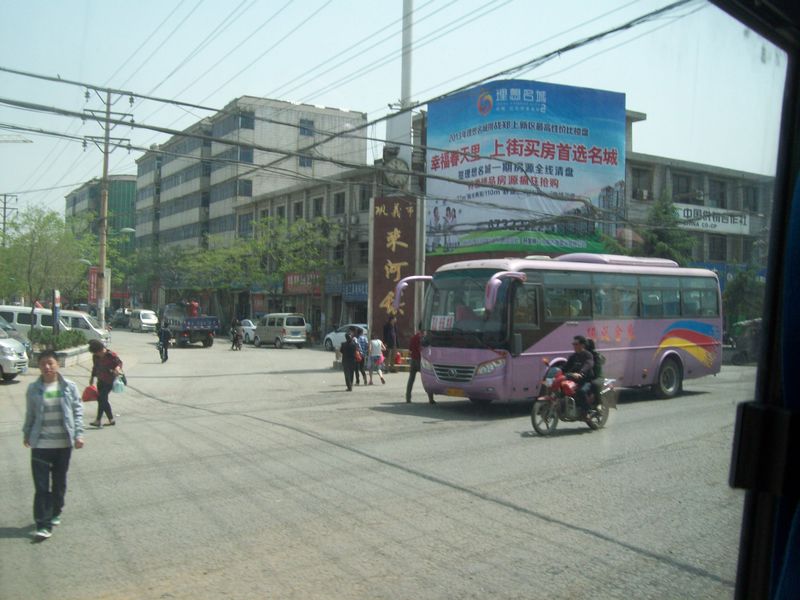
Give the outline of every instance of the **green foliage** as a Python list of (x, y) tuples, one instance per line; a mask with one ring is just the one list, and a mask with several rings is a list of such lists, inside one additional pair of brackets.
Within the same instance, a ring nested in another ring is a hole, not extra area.
[(738, 272), (731, 280), (727, 281), (723, 295), (723, 312), (728, 328), (735, 322), (761, 317), (763, 313), (765, 286), (764, 282), (760, 281), (753, 266), (746, 270)]
[(646, 227), (640, 234), (643, 241), (642, 246), (642, 253), (646, 256), (663, 258), (675, 260), (679, 265), (684, 266), (690, 261), (695, 240), (692, 235), (679, 227), (680, 219), (671, 200), (665, 190), (654, 203), (648, 215), (646, 222)]
[(24, 295), (30, 302), (40, 299), (47, 299), (53, 289), (63, 289), (74, 285), (74, 282), (85, 275), (85, 266), (79, 262), (82, 248), (72, 231), (65, 223), (58, 213), (37, 208), (30, 208), (19, 215), (11, 229), (7, 247), (3, 253), (4, 270), (3, 274), (8, 288), (7, 293)]
[(29, 333), (29, 339), (32, 343), (41, 347), (59, 350), (83, 346), (87, 343), (85, 338), (82, 332), (74, 330), (62, 331), (55, 337), (51, 329), (32, 329)]

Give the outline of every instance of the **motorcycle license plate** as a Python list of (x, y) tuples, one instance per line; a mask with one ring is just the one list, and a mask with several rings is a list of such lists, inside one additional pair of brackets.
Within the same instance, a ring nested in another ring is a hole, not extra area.
[(460, 397), (465, 397), (465, 395), (464, 390), (457, 388), (448, 388), (444, 391), (447, 396)]

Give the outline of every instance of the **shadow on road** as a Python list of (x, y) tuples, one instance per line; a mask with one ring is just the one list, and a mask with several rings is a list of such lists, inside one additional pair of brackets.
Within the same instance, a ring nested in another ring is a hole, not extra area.
[(427, 417), (441, 421), (443, 420), (480, 421), (514, 418), (529, 415), (531, 410), (531, 402), (500, 403), (485, 405), (478, 405), (469, 401), (451, 400), (437, 400), (435, 405), (431, 405), (425, 400), (409, 403), (402, 401), (394, 403), (385, 403), (369, 408), (373, 410), (398, 415), (405, 415), (419, 417)]
[(34, 524), (32, 523), (22, 527), (0, 527), (0, 539), (30, 539), (32, 530), (34, 529)]

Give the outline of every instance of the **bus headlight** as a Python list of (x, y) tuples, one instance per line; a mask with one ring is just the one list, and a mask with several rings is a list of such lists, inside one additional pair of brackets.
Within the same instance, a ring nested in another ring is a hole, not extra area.
[(505, 366), (506, 360), (505, 358), (499, 358), (491, 361), (486, 362), (479, 365), (476, 371), (476, 375), (487, 375), (492, 373), (496, 370)]
[(425, 358), (421, 356), (421, 368), (426, 370), (431, 371), (433, 370), (433, 366), (431, 362)]

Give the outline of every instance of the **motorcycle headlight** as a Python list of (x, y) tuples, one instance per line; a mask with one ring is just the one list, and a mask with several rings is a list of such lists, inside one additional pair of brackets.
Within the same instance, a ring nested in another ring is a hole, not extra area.
[(431, 362), (425, 358), (421, 356), (421, 368), (427, 370), (431, 371), (433, 370), (433, 366)]
[(498, 358), (493, 360), (483, 363), (479, 365), (476, 371), (476, 375), (487, 375), (492, 373), (496, 370), (505, 367), (506, 358)]

